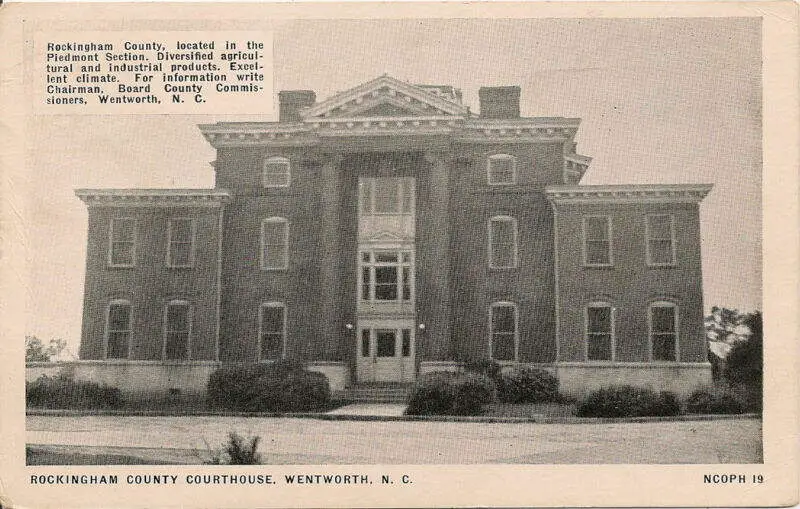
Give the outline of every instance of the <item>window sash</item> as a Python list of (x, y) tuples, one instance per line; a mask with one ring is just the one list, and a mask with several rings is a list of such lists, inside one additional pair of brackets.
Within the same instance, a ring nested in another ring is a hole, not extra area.
[(362, 251), (360, 255), (361, 264), (360, 297), (362, 301), (379, 302), (410, 302), (412, 298), (412, 276), (413, 268), (410, 254), (405, 251)]
[(678, 335), (677, 306), (670, 304), (655, 304), (650, 306), (649, 317), (651, 356), (652, 360), (657, 361), (677, 361), (678, 349)]
[(285, 306), (281, 305), (270, 305), (266, 304), (261, 306), (259, 321), (260, 333), (259, 360), (275, 360), (283, 358), (284, 354), (286, 334), (286, 313)]
[(176, 219), (170, 219), (168, 227), (169, 234), (168, 243), (168, 267), (190, 267), (193, 265), (194, 245), (194, 220), (189, 218), (180, 218)]
[(164, 357), (168, 360), (186, 360), (189, 356), (189, 346), (191, 326), (191, 311), (189, 303), (171, 303), (167, 305), (165, 316), (165, 334)]
[(128, 303), (116, 303), (109, 306), (108, 314), (107, 331), (106, 358), (111, 359), (121, 359), (128, 358), (129, 352), (131, 333), (131, 328), (132, 306)]
[(113, 218), (111, 224), (109, 254), (109, 264), (112, 266), (133, 266), (135, 263), (136, 220), (132, 218)]
[(675, 264), (674, 227), (672, 215), (648, 215), (646, 218), (647, 224), (646, 228), (647, 232), (647, 252), (648, 264), (658, 266)]
[(264, 187), (287, 187), (290, 185), (291, 173), (291, 166), (290, 161), (283, 159), (268, 160), (264, 163), (262, 181)]
[(287, 220), (267, 220), (262, 223), (261, 248), (261, 263), (263, 269), (286, 269), (288, 266), (288, 240), (289, 228)]
[(516, 360), (517, 352), (517, 310), (516, 306), (509, 304), (493, 305), (490, 309), (491, 345), (491, 358), (495, 360), (504, 361), (511, 361)]
[(603, 266), (612, 264), (611, 249), (611, 223), (610, 218), (603, 216), (589, 216), (584, 218), (583, 230), (584, 236), (584, 261), (585, 265), (601, 265)]
[(516, 222), (510, 218), (503, 218), (501, 219), (491, 219), (490, 224), (490, 267), (495, 268), (516, 268), (517, 241)]
[(652, 348), (652, 356), (654, 361), (676, 361), (676, 342), (677, 338), (676, 333), (654, 333), (651, 334)]

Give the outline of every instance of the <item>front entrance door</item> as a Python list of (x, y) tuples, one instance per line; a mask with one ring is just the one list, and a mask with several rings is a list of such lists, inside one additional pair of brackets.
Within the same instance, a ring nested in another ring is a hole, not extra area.
[(357, 377), (360, 382), (406, 382), (413, 381), (415, 377), (414, 354), (414, 336), (413, 321), (397, 320), (371, 320), (359, 325), (357, 351)]

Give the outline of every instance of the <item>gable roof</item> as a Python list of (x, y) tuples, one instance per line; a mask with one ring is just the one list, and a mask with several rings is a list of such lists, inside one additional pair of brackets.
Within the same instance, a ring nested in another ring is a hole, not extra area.
[(386, 75), (384, 75), (333, 96), (301, 112), (302, 119), (307, 122), (311, 122), (326, 118), (343, 117), (356, 117), (387, 104), (391, 105), (405, 116), (456, 116), (463, 117), (467, 115), (467, 107), (435, 94), (422, 88)]

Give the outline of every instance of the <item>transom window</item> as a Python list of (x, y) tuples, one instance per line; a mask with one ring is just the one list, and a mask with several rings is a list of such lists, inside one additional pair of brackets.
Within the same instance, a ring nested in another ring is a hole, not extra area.
[(487, 164), (487, 172), (488, 184), (493, 185), (511, 185), (515, 183), (516, 179), (516, 157), (506, 154), (496, 154), (489, 156)]
[(288, 221), (284, 218), (278, 217), (273, 217), (262, 220), (261, 231), (260, 265), (263, 270), (285, 270), (288, 266), (288, 249), (289, 227)]
[(168, 236), (167, 265), (170, 267), (192, 267), (194, 259), (194, 241), (195, 231), (194, 220), (190, 218), (174, 218), (169, 220), (168, 227)]
[(168, 302), (165, 312), (165, 337), (163, 357), (167, 360), (184, 360), (189, 358), (190, 339), (192, 318), (191, 313), (191, 308), (188, 302), (179, 300)]
[(649, 322), (651, 353), (652, 360), (657, 361), (676, 361), (678, 357), (677, 306), (670, 302), (662, 302), (652, 303), (649, 308)]
[(614, 336), (613, 309), (610, 304), (603, 302), (596, 302), (588, 305), (586, 309), (586, 328), (587, 360), (594, 361), (600, 360), (605, 361), (609, 361), (614, 360)]
[(403, 250), (399, 251), (393, 250), (374, 250), (360, 252), (361, 279), (360, 290), (360, 299), (364, 301), (384, 301), (409, 302), (413, 300), (413, 265), (412, 252)]
[(131, 267), (135, 265), (136, 222), (135, 218), (113, 218), (110, 223), (109, 246), (109, 252), (108, 261), (110, 266), (115, 267)]
[(589, 216), (583, 218), (584, 248), (584, 263), (588, 266), (608, 266), (612, 264), (611, 233), (611, 219), (607, 216)]
[(108, 309), (106, 339), (106, 358), (111, 359), (121, 359), (128, 358), (131, 336), (131, 326), (132, 310), (131, 303), (126, 300), (114, 300), (110, 302)]
[(284, 304), (279, 302), (269, 302), (261, 305), (259, 311), (259, 361), (282, 359), (285, 355), (286, 325), (286, 308)]
[(290, 185), (291, 175), (291, 164), (288, 158), (281, 157), (271, 157), (265, 160), (263, 170), (263, 187), (286, 187)]
[(498, 216), (491, 218), (489, 225), (489, 268), (515, 268), (517, 265), (517, 223), (514, 218), (506, 216)]
[(646, 220), (647, 254), (647, 263), (652, 266), (670, 266), (675, 264), (675, 249), (673, 217), (670, 215), (658, 214), (660, 215), (647, 215)]
[(516, 361), (518, 354), (518, 335), (517, 328), (518, 322), (517, 311), (517, 307), (514, 303), (506, 302), (497, 302), (490, 305), (490, 339), (489, 350), (490, 358), (499, 361)]
[(414, 211), (414, 201), (415, 185), (414, 178), (377, 177), (375, 178), (360, 178), (359, 183), (360, 205), (361, 214), (365, 216), (374, 215), (387, 215), (410, 214)]

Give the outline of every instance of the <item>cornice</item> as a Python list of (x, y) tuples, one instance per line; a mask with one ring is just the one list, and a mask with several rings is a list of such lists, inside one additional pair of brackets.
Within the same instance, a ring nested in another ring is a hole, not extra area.
[(545, 193), (548, 199), (555, 204), (572, 203), (699, 203), (712, 190), (713, 184), (659, 184), (655, 185), (607, 185), (585, 186), (549, 186), (545, 188)]
[(104, 206), (109, 207), (163, 207), (182, 206), (205, 207), (220, 207), (231, 198), (228, 191), (221, 189), (76, 189), (74, 194), (90, 207)]

